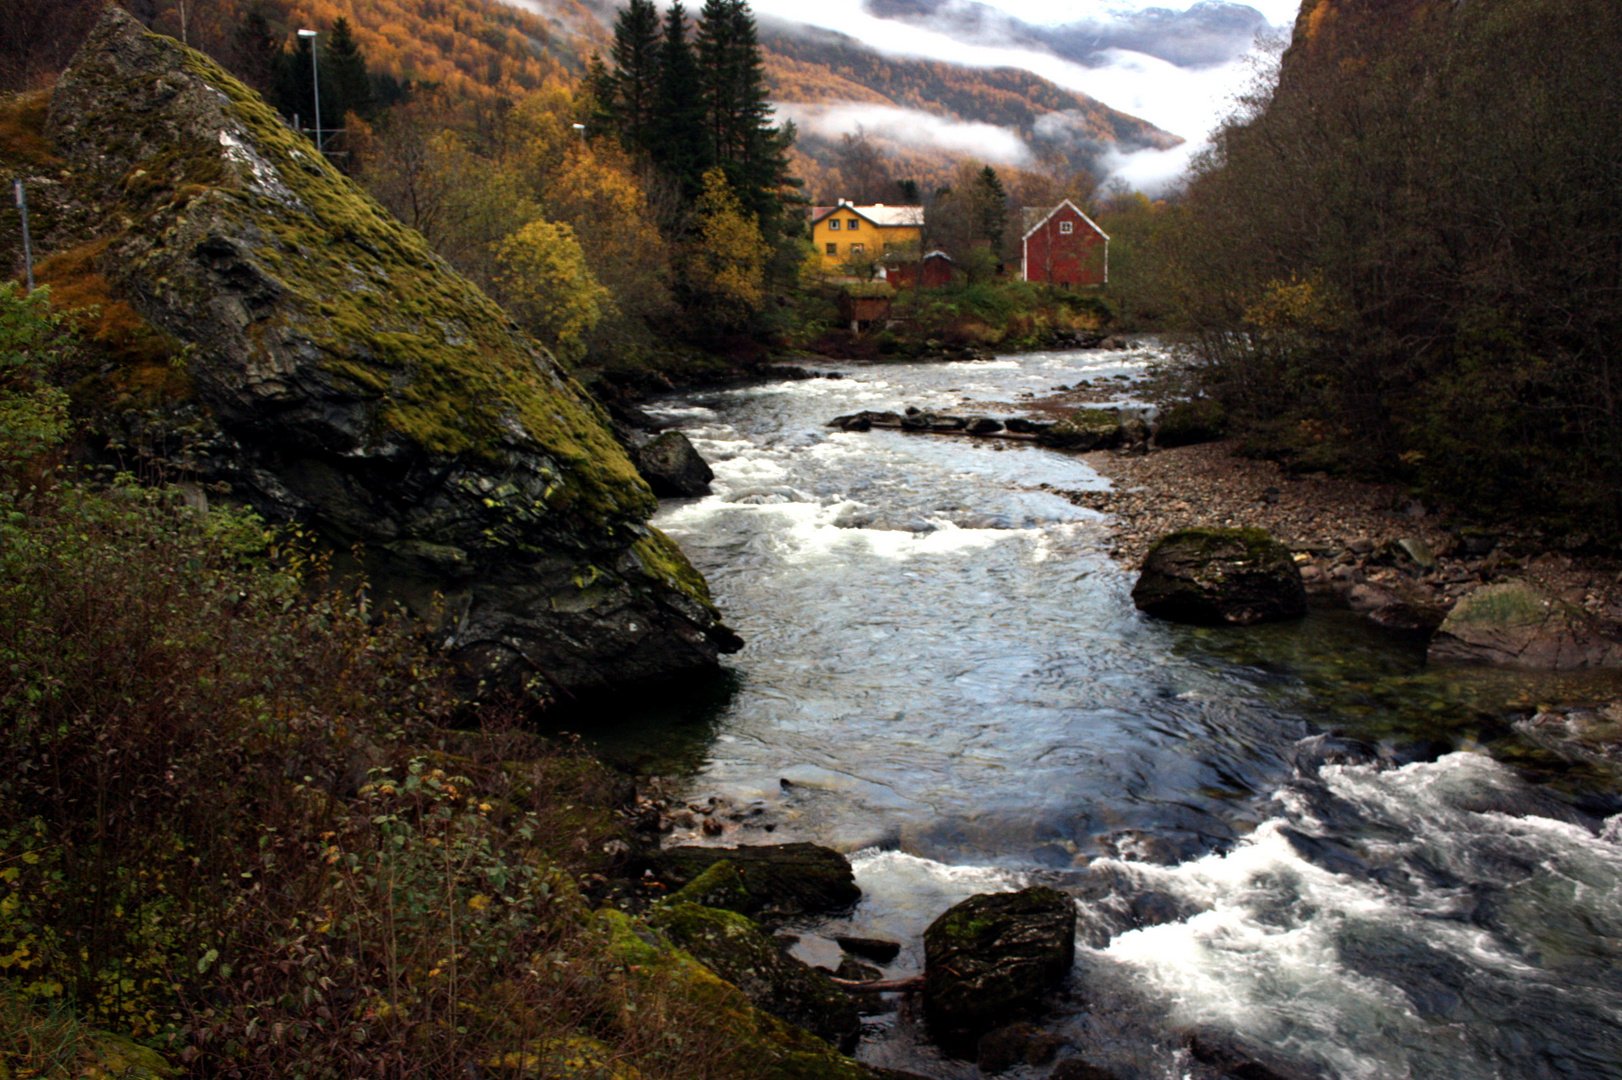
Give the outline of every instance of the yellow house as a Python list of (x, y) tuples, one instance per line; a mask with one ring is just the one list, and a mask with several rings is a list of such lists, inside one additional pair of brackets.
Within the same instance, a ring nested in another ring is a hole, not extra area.
[(856, 205), (841, 199), (836, 207), (812, 207), (812, 239), (821, 257), (824, 270), (835, 273), (843, 264), (867, 260), (880, 261), (887, 255), (904, 257), (909, 262), (916, 262), (921, 254), (924, 208), (917, 206)]

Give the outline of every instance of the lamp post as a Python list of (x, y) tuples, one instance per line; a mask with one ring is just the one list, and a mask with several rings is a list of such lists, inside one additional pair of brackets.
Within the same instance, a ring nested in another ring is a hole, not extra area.
[(34, 280), (32, 270), (31, 242), (29, 232), (26, 197), (24, 185), (21, 180), (15, 180), (14, 185), (14, 198), (20, 214), (25, 263), (27, 290), (30, 295), (34, 289)]
[(312, 78), (314, 97), (314, 105), (315, 141), (318, 151), (322, 150), (323, 142), (320, 113), (319, 92), (319, 76), (317, 43), (318, 31), (301, 28), (297, 30), (297, 37), (310, 40), (312, 63)]
[(581, 123), (573, 123), (571, 127), (579, 133), (579, 134), (582, 145), (584, 145), (586, 140), (586, 125)]

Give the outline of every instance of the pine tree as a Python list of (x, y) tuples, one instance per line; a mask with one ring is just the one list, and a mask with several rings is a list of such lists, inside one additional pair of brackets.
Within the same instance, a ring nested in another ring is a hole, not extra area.
[(652, 0), (631, 0), (616, 20), (612, 54), (615, 65), (613, 80), (614, 91), (612, 107), (622, 144), (633, 153), (652, 154), (659, 101), (661, 36), (660, 18)]
[(282, 51), (282, 47), (271, 30), (262, 7), (256, 4), (245, 15), (232, 33), (230, 52), (232, 71), (252, 88), (267, 96), (274, 95)]
[(341, 128), (345, 114), (352, 112), (365, 118), (375, 110), (376, 100), (364, 57), (345, 18), (338, 17), (326, 38), (321, 70), (324, 115), (331, 118), (324, 125), (331, 128)]
[(711, 152), (743, 206), (756, 217), (768, 239), (783, 233), (781, 189), (787, 181), (788, 151), (794, 138), (793, 125), (774, 128), (754, 18), (744, 0), (706, 0), (697, 31), (697, 51)]
[(667, 12), (661, 60), (655, 137), (651, 148), (655, 159), (674, 181), (684, 200), (689, 202), (697, 197), (703, 186), (703, 174), (712, 164), (701, 75), (691, 44), (687, 38), (687, 16), (683, 5), (677, 0)]
[(614, 111), (615, 89), (614, 75), (608, 69), (600, 54), (593, 52), (588, 61), (584, 82), (586, 100), (583, 104), (583, 120), (586, 126), (586, 138), (593, 139), (604, 135), (619, 138), (618, 122)]
[(1007, 196), (1000, 179), (991, 165), (986, 165), (976, 177), (974, 199), (977, 231), (990, 245), (991, 250), (1001, 260), (1007, 221)]
[(313, 77), (310, 38), (295, 37), (293, 49), (280, 52), (277, 62), (274, 81), (273, 100), (279, 110), (290, 120), (297, 118), (300, 127), (309, 133), (315, 127)]

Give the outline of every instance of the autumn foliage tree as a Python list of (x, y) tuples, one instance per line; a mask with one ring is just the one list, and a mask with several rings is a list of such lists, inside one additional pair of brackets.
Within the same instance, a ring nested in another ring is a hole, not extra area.
[(716, 167), (705, 173), (703, 188), (695, 208), (696, 226), (681, 259), (681, 292), (691, 314), (708, 327), (724, 331), (742, 329), (764, 302), (766, 266), (770, 251), (754, 218), (732, 190), (723, 169)]

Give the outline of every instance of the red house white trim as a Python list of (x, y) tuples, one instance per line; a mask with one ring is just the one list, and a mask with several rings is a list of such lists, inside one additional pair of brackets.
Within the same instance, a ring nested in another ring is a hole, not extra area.
[(1103, 285), (1108, 281), (1108, 235), (1069, 199), (1051, 208), (1029, 208), (1024, 211), (1026, 228), (1021, 245), (1021, 278), (1026, 281), (1043, 282), (1070, 288), (1086, 285)]

